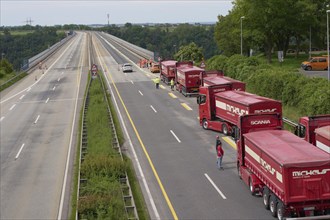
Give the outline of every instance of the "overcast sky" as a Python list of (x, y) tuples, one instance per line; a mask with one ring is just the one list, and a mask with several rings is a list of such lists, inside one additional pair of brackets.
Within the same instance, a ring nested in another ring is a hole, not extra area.
[(0, 0), (1, 14), (0, 26), (18, 26), (25, 25), (27, 20), (33, 20), (32, 25), (51, 26), (59, 24), (108, 24), (107, 14), (109, 14), (109, 20), (110, 24), (138, 23), (173, 23), (196, 22), (217, 22), (217, 15), (227, 15), (228, 11), (232, 9), (232, 0), (219, 0), (193, 1), (189, 0), (177, 1), (172, 0), (162, 1), (158, 0), (140, 1), (129, 1), (125, 0), (119, 1), (112, 0), (106, 1), (82, 1), (50, 0), (46, 1), (42, 0), (33, 1), (21, 0)]

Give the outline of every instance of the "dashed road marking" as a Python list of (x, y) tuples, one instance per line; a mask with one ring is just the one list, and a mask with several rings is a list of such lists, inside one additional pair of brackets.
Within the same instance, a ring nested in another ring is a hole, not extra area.
[(211, 184), (216, 190), (224, 200), (227, 199), (226, 197), (220, 190), (213, 181), (208, 175), (207, 173), (204, 173), (205, 176)]
[(185, 103), (181, 103), (182, 106), (187, 110), (192, 111), (192, 109)]
[(167, 93), (173, 98), (177, 98), (178, 97), (173, 94), (174, 93), (169, 92), (171, 93)]
[(25, 145), (24, 143), (23, 143), (15, 158), (15, 160), (18, 158), (21, 152)]
[(170, 130), (171, 134), (175, 137), (178, 142), (181, 143), (181, 141), (172, 130)]
[(14, 109), (16, 105), (15, 103), (14, 106), (13, 104), (9, 110), (10, 110), (10, 111)]
[(157, 113), (156, 109), (151, 105), (150, 106), (155, 113)]
[(36, 124), (40, 117), (40, 116), (39, 114), (34, 122), (34, 124)]

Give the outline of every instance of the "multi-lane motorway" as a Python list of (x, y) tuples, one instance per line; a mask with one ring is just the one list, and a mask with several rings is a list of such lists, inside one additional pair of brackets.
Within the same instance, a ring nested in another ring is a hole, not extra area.
[(86, 82), (86, 77), (88, 70), (88, 56), (86, 43), (88, 35), (80, 33), (57, 52), (54, 56), (44, 63), (42, 69), (38, 69), (11, 88), (1, 93), (1, 99), (0, 103), (1, 113), (0, 129), (1, 133), (1, 184), (0, 188), (1, 208), (0, 219), (55, 219), (59, 216), (68, 212), (68, 202), (70, 186), (70, 164), (67, 164), (69, 156), (73, 156), (75, 143), (75, 130), (77, 126), (77, 121)]
[[(72, 167), (75, 148), (75, 133), (78, 115), (86, 82), (86, 77), (89, 66), (87, 41), (92, 38), (97, 56), (97, 65), (105, 74), (109, 91), (116, 106), (126, 140), (123, 148), (133, 161), (150, 214), (153, 219), (273, 219), (268, 211), (264, 209), (261, 199), (250, 195), (248, 188), (238, 177), (236, 167), (236, 154), (234, 146), (229, 138), (222, 139), (225, 152), (223, 172), (216, 168), (215, 141), (216, 132), (203, 130), (198, 121), (198, 110), (195, 97), (187, 98), (163, 84), (157, 91), (152, 80), (158, 75), (150, 73), (148, 69), (141, 69), (137, 64), (139, 57), (116, 44), (109, 35), (102, 33), (89, 34), (80, 32), (50, 59), (47, 62), (48, 69), (42, 74), (41, 70), (37, 70), (8, 90), (2, 92), (0, 104), (1, 110), (0, 120), (1, 136), (1, 219), (47, 219), (66, 218), (69, 211), (68, 205)], [(123, 73), (118, 67), (120, 63), (132, 62), (134, 73)]]

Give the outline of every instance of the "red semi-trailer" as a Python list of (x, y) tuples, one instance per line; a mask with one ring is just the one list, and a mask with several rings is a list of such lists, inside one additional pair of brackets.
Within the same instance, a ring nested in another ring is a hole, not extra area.
[(324, 151), (330, 154), (330, 125), (328, 126), (326, 126), (315, 129), (315, 137), (316, 141), (315, 146)]
[(187, 62), (177, 62), (176, 65), (176, 76), (175, 74), (176, 89), (185, 96), (189, 96), (192, 95), (197, 94), (199, 90), (199, 86), (201, 85), (201, 77), (205, 74), (205, 70), (195, 66), (193, 66), (193, 62), (189, 61)]
[(329, 155), (321, 150), (310, 146), (311, 144), (301, 139), (288, 131), (282, 129), (282, 120), (280, 114), (241, 115), (238, 127), (235, 131), (235, 138), (239, 137), (237, 143), (237, 166), (239, 175), (244, 182), (248, 185), (252, 194), (262, 194), (264, 205), (266, 209), (270, 209), (272, 215), (280, 220), (289, 217), (321, 216), (320, 219), (330, 219), (330, 164)]
[(176, 65), (177, 61), (173, 60), (166, 60), (161, 62), (161, 67), (160, 76), (161, 80), (167, 84), (169, 84), (172, 79), (174, 80), (175, 78)]
[(286, 118), (283, 118), (283, 121), (288, 124), (294, 127), (294, 133), (308, 142), (316, 146), (316, 142), (315, 129), (330, 125), (330, 114), (325, 115), (309, 116), (305, 116), (300, 118), (298, 123), (292, 121)]
[[(278, 113), (282, 116), (282, 105), (280, 101), (275, 100), (242, 91), (226, 91), (213, 94), (201, 89), (200, 94), (201, 100), (199, 103), (199, 114), (200, 122), (205, 130), (209, 128), (223, 133), (226, 135), (231, 135), (235, 127), (236, 127), (240, 116), (243, 115), (259, 113)], [(213, 124), (212, 128), (208, 125)], [(209, 96), (214, 96), (214, 98)], [(205, 124), (208, 126), (203, 126)]]
[(216, 117), (215, 112), (215, 93), (222, 92), (230, 90), (236, 90), (245, 91), (245, 83), (237, 80), (232, 79), (228, 77), (216, 77), (212, 76), (210, 77), (205, 77), (203, 80), (203, 86), (199, 88), (199, 95), (197, 98), (197, 102), (199, 105), (199, 113), (200, 125), (205, 129), (209, 129), (218, 131), (222, 131), (222, 123), (219, 118)]

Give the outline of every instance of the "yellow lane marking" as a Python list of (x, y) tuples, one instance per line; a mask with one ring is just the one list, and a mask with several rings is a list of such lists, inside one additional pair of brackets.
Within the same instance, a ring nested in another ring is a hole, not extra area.
[[(169, 198), (162, 183), (156, 170), (153, 163), (139, 134), (132, 119), (124, 102), (119, 92), (107, 66), (108, 65), (103, 65), (106, 69), (109, 74), (107, 74), (110, 78), (113, 84), (114, 88), (123, 107), (129, 120), (136, 135), (140, 144), (149, 163), (153, 172), (158, 183), (169, 208), (172, 214), (174, 220), (178, 220), (178, 219), (177, 215)], [(104, 64), (104, 59), (103, 62)]]
[(162, 85), (160, 85), (160, 88), (164, 89), (166, 88)]
[(191, 111), (192, 109), (185, 103), (181, 103), (182, 106), (187, 110)]
[(174, 93), (169, 92), (171, 93), (167, 93), (173, 98), (177, 98), (178, 97), (173, 94)]
[(236, 150), (237, 150), (236, 143), (229, 137), (222, 137), (222, 139), (226, 141), (230, 146)]

